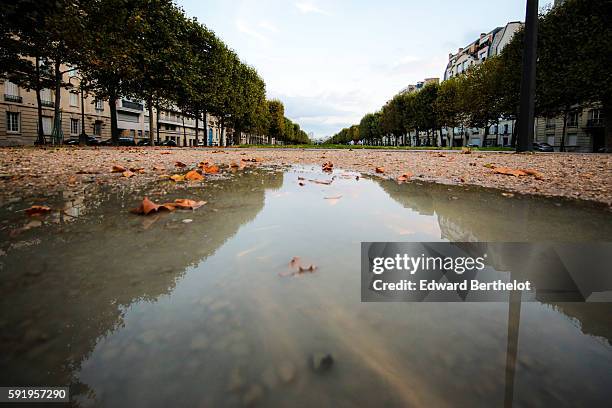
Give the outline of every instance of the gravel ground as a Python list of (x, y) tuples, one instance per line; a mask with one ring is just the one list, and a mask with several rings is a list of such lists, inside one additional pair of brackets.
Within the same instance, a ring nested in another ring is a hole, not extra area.
[[(60, 190), (80, 190), (92, 184), (121, 183), (128, 185), (139, 185), (174, 174), (184, 174), (202, 161), (218, 165), (222, 171), (232, 165), (281, 165), (298, 164), (319, 166), (331, 160), (335, 169), (343, 169), (395, 179), (408, 172), (408, 179), (450, 184), (475, 185), (499, 189), (508, 192), (561, 197), (593, 201), (612, 207), (612, 154), (516, 154), (485, 152), (472, 152), (468, 154), (457, 152), (305, 149), (179, 148), (35, 148), (0, 148), (0, 204), (12, 200), (51, 194)], [(137, 174), (131, 177), (110, 171), (115, 164), (131, 169)], [(495, 173), (505, 168), (511, 170), (530, 170), (532, 174), (520, 176)], [(176, 166), (176, 162), (185, 163), (186, 167)], [(376, 167), (384, 167), (377, 174)]]

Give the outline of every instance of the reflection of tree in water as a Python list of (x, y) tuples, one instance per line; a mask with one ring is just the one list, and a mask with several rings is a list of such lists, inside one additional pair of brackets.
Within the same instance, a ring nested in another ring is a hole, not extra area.
[[(435, 184), (423, 184), (411, 183), (400, 185), (393, 181), (386, 180), (379, 182), (384, 190), (396, 201), (405, 207), (425, 215), (436, 215), (443, 239), (456, 242), (592, 242), (612, 240), (612, 225), (609, 212), (589, 205), (580, 206), (576, 203), (564, 202), (559, 206), (558, 200), (535, 198), (522, 198), (510, 199), (501, 195), (499, 191), (470, 187), (454, 187)], [(567, 316), (580, 322), (581, 329), (584, 333), (604, 337), (612, 344), (612, 316), (609, 303), (574, 303), (546, 302)]]
[[(244, 224), (252, 220), (264, 206), (265, 189), (280, 188), (283, 180), (282, 172), (246, 171), (235, 174), (232, 179), (207, 182), (202, 189), (188, 188), (182, 191), (171, 190), (163, 197), (163, 182), (146, 191), (152, 198), (167, 201), (180, 197), (207, 200), (208, 204), (195, 212), (164, 214), (142, 218), (126, 212), (137, 203), (138, 193), (100, 191), (91, 192), (76, 199), (80, 206), (80, 216), (67, 224), (64, 220), (22, 232), (17, 238), (1, 237), (6, 256), (0, 258), (0, 306), (3, 313), (0, 319), (1, 374), (0, 381), (3, 385), (65, 385), (71, 383), (72, 375), (91, 352), (101, 337), (123, 325), (123, 311), (137, 300), (154, 299), (170, 292), (188, 267), (197, 264), (213, 253)], [(188, 224), (181, 222), (185, 217), (194, 220)], [(55, 206), (66, 204), (60, 201)]]

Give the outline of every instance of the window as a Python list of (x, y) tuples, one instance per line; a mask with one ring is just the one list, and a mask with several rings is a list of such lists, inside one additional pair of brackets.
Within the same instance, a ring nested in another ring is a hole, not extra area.
[(51, 89), (42, 89), (41, 92), (41, 104), (42, 106), (53, 107), (54, 103)]
[(139, 138), (143, 137), (142, 136), (142, 130), (138, 130), (138, 134), (137, 132)]
[(20, 129), (20, 116), (19, 112), (7, 112), (7, 132), (14, 133), (19, 133)]
[(555, 127), (555, 118), (550, 117), (546, 119), (546, 129), (554, 129)]
[(46, 135), (51, 135), (52, 133), (52, 117), (44, 116), (42, 118), (42, 122), (43, 134)]
[(601, 111), (598, 109), (594, 109), (590, 111), (589, 112), (589, 119), (592, 120), (600, 120), (603, 116), (601, 115)]
[(133, 140), (135, 136), (135, 130), (133, 129), (132, 128), (129, 132), (129, 135)]
[(96, 110), (103, 110), (103, 100), (96, 98), (94, 104)]
[(577, 127), (578, 125), (578, 113), (571, 113), (568, 115), (567, 126), (570, 127)]
[(548, 136), (547, 139), (547, 143), (552, 146), (556, 145), (555, 144), (555, 136)]
[(102, 134), (102, 122), (100, 121), (96, 121), (94, 124), (94, 135), (99, 136), (103, 135)]
[(568, 146), (577, 146), (577, 134), (568, 134)]
[(504, 127), (503, 134), (508, 134), (509, 132), (509, 126), (508, 124), (504, 124)]
[(71, 91), (69, 100), (70, 106), (74, 106), (74, 107), (78, 106), (78, 95), (76, 92), (72, 92)]
[(80, 132), (80, 123), (79, 119), (70, 118), (70, 131), (71, 135), (78, 135)]
[(8, 96), (19, 96), (19, 88), (17, 84), (13, 83), (10, 81), (6, 80), (5, 83), (5, 94)]

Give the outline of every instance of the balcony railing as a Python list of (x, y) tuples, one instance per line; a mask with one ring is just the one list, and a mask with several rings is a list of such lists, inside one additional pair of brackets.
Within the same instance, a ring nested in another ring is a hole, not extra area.
[(41, 100), (41, 106), (48, 107), (54, 107), (55, 105), (54, 101), (46, 100)]
[(599, 119), (589, 119), (586, 124), (586, 127), (589, 128), (599, 128), (604, 127), (604, 120), (601, 118), (597, 118)]
[(22, 96), (4, 94), (4, 100), (8, 102), (11, 102), (22, 103)]
[(131, 109), (142, 111), (144, 110), (143, 104), (126, 100), (122, 100), (122, 107), (126, 108)]

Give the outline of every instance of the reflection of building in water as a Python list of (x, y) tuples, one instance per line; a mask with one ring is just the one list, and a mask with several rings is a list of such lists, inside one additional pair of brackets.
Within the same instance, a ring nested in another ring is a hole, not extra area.
[[(499, 191), (470, 187), (452, 187), (435, 184), (421, 184), (411, 183), (400, 185), (393, 181), (386, 180), (380, 182), (384, 190), (397, 202), (421, 214), (436, 214), (441, 232), (441, 238), (456, 242), (605, 242), (612, 240), (612, 225), (607, 211), (565, 202), (560, 206), (553, 200), (523, 198), (509, 199), (501, 195)], [(564, 314), (580, 322), (581, 330), (585, 333), (603, 337), (612, 343), (612, 316), (609, 303), (567, 303), (543, 300)]]
[[(282, 185), (282, 172), (245, 172), (227, 180), (207, 183), (204, 189), (191, 189), (172, 192), (163, 199), (183, 197), (203, 199), (210, 203), (189, 216), (194, 222), (183, 224), (179, 215), (167, 214), (140, 217), (129, 214), (128, 209), (138, 203), (133, 194), (122, 192), (99, 192), (78, 198), (79, 205), (85, 208), (93, 206), (95, 211), (81, 211), (81, 217), (69, 223), (57, 223), (23, 232), (17, 242), (1, 236), (0, 245), (8, 254), (0, 258), (0, 307), (3, 311), (0, 321), (1, 372), (0, 383), (4, 385), (65, 385), (71, 383), (73, 374), (103, 336), (123, 325), (123, 314), (126, 308), (136, 301), (157, 298), (172, 291), (178, 280), (189, 266), (197, 264), (217, 250), (246, 223), (252, 220), (263, 209), (265, 189), (278, 188)], [(164, 189), (158, 185), (152, 188)]]

